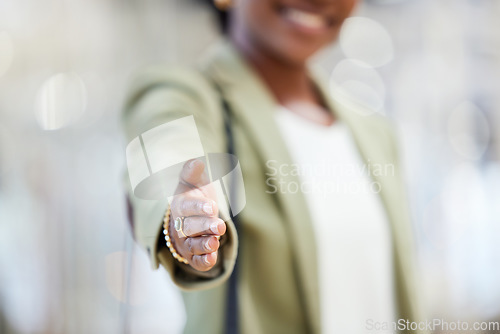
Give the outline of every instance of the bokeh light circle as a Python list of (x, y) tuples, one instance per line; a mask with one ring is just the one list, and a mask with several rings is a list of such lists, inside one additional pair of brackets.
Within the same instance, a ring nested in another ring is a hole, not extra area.
[(11, 38), (7, 32), (3, 31), (4, 32), (0, 32), (0, 76), (4, 75), (8, 71), (12, 64), (14, 57), (14, 47)]
[(73, 123), (79, 119), (85, 110), (87, 103), (87, 91), (84, 83), (78, 75), (69, 71), (68, 73), (60, 73), (52, 76), (43, 83), (37, 95), (35, 110), (37, 120), (41, 128), (45, 130), (55, 130), (63, 128)]
[(342, 27), (339, 38), (341, 48), (346, 57), (361, 61), (372, 67), (379, 67), (387, 64), (394, 58), (394, 49), (392, 39), (387, 30), (378, 22), (366, 17), (351, 17), (346, 20)]
[(353, 106), (356, 111), (363, 114), (370, 114), (376, 112), (383, 112), (386, 90), (385, 85), (381, 77), (376, 70), (359, 61), (352, 59), (346, 59), (339, 62), (332, 72), (330, 79), (330, 88), (335, 99), (342, 103)]
[(482, 111), (477, 106), (470, 102), (466, 101), (459, 105), (449, 116), (447, 126), (448, 138), (454, 150), (462, 156), (468, 159), (475, 160), (479, 159), (485, 152), (488, 146), (490, 139), (490, 130), (488, 121)]

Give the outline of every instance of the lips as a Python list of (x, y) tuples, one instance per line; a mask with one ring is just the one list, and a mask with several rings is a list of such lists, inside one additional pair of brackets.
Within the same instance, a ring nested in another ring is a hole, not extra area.
[(292, 7), (281, 7), (279, 11), (282, 17), (287, 21), (292, 24), (296, 27), (304, 31), (309, 32), (322, 32), (328, 29), (333, 23), (332, 19), (322, 14), (314, 12), (304, 10)]

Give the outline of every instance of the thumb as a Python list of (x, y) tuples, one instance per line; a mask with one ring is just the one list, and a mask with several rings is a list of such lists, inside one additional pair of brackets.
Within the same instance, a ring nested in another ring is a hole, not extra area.
[(209, 179), (206, 171), (204, 162), (198, 159), (193, 159), (186, 162), (183, 167), (180, 174), (180, 181), (186, 185), (190, 187), (197, 188), (207, 185), (209, 183)]

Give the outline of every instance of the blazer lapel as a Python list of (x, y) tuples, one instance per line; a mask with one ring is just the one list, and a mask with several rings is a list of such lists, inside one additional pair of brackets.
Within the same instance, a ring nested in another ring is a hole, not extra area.
[[(333, 110), (336, 116), (347, 124), (363, 161), (367, 167), (367, 171), (374, 182), (378, 182), (380, 189), (379, 194), (390, 225), (394, 247), (395, 270), (400, 317), (411, 319), (418, 313), (415, 304), (412, 290), (416, 284), (413, 276), (415, 263), (412, 254), (415, 250), (414, 239), (413, 241), (408, 205), (397, 158), (396, 146), (387, 126), (380, 125), (380, 116), (366, 114), (356, 106), (352, 105), (348, 101), (341, 103), (333, 98), (328, 92), (325, 85), (317, 85), (331, 110)], [(384, 166), (391, 167), (388, 173), (377, 173), (375, 169)]]

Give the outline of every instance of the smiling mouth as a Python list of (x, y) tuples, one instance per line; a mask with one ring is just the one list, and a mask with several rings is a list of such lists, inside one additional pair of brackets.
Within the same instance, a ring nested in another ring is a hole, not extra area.
[(283, 18), (297, 27), (308, 32), (321, 32), (326, 30), (334, 24), (334, 20), (324, 15), (312, 12), (290, 7), (280, 7), (279, 11)]

